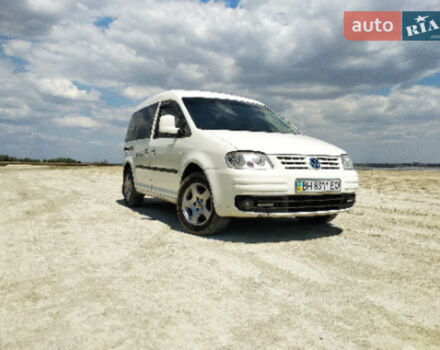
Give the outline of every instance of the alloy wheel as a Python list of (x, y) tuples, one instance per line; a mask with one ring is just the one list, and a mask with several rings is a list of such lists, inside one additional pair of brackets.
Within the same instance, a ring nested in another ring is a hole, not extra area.
[(191, 224), (195, 226), (200, 226), (205, 224), (210, 218), (213, 212), (212, 199), (211, 193), (209, 189), (203, 184), (199, 183), (193, 183), (186, 189), (183, 196), (182, 207), (182, 211), (185, 219)]

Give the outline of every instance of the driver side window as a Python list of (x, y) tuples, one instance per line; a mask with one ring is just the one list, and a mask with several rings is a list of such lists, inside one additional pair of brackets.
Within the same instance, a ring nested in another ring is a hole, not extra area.
[(186, 137), (191, 135), (190, 130), (182, 111), (179, 105), (174, 101), (165, 101), (161, 103), (161, 104), (157, 122), (155, 127), (154, 138), (169, 137), (168, 135), (159, 133), (158, 129), (161, 116), (168, 114), (174, 115), (175, 119), (175, 126), (179, 128), (180, 132), (178, 137)]

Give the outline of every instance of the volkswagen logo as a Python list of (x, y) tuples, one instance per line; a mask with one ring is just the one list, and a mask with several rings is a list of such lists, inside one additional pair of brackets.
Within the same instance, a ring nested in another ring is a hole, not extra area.
[(311, 167), (318, 170), (319, 169), (321, 168), (321, 165), (318, 159), (316, 158), (310, 158), (309, 162), (310, 162)]

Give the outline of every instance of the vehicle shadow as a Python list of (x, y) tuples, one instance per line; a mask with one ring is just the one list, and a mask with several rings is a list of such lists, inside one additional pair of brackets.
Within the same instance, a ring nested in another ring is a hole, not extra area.
[[(287, 241), (302, 241), (335, 236), (340, 235), (344, 230), (331, 224), (308, 224), (302, 223), (293, 218), (281, 218), (277, 219), (269, 218), (254, 218), (252, 219), (232, 219), (225, 231), (216, 235), (200, 236), (200, 238), (230, 242), (253, 243), (273, 243)], [(173, 230), (188, 234), (181, 225), (177, 217), (175, 205), (155, 198), (144, 198), (143, 206), (129, 208), (143, 216), (142, 220), (157, 220), (166, 224)], [(119, 205), (126, 206), (123, 199), (115, 200)]]

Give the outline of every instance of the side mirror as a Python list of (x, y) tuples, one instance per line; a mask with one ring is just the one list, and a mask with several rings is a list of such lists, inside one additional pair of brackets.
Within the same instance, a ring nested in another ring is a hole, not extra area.
[(179, 130), (179, 128), (175, 127), (175, 118), (174, 116), (170, 114), (166, 114), (166, 115), (161, 116), (159, 122), (159, 133), (166, 134), (177, 135)]

